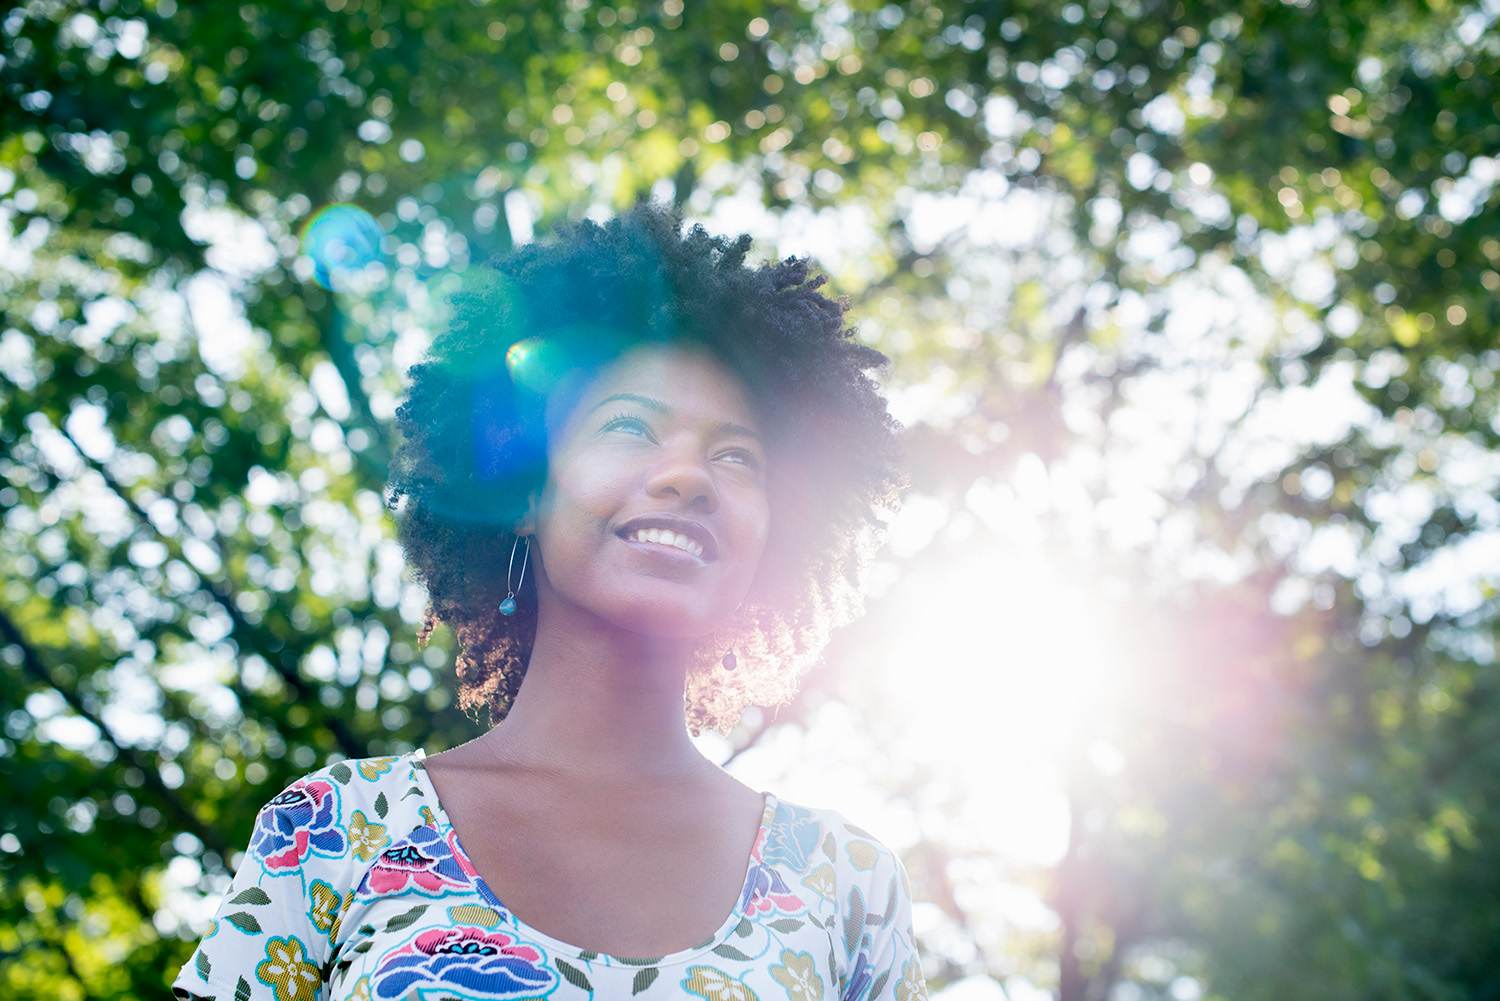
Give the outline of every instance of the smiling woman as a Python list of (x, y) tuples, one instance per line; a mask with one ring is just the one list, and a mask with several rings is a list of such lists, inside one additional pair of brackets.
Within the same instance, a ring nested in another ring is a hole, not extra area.
[(413, 375), (390, 492), (401, 540), (432, 601), (424, 637), (440, 619), (458, 635), (460, 701), (499, 725), (452, 751), (340, 763), (300, 780), (262, 809), (247, 857), (214, 926), (174, 985), (180, 997), (305, 999), (619, 997), (712, 999), (923, 998), (903, 867), (888, 850), (835, 812), (798, 807), (742, 785), (697, 752), (688, 730), (733, 726), (745, 705), (783, 702), (834, 626), (858, 611), (860, 574), (895, 499), (894, 425), (866, 372), (884, 359), (856, 340), (803, 261), (746, 267), (747, 243), (686, 231), (673, 211), (645, 206), (602, 227), (588, 222), (501, 260), (453, 296), (451, 321)]

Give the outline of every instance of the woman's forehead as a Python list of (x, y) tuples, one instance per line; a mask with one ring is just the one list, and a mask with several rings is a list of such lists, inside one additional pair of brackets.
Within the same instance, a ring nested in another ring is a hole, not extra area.
[(659, 345), (642, 345), (627, 352), (574, 388), (556, 394), (549, 409), (548, 426), (565, 433), (573, 421), (609, 403), (631, 404), (666, 415), (734, 424), (759, 432), (761, 420), (757, 406), (742, 381), (730, 369), (705, 350)]

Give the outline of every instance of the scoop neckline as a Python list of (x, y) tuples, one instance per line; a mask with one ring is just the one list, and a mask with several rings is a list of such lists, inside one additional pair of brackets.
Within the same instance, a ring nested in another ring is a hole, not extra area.
[[(745, 917), (740, 912), (746, 887), (750, 885), (758, 861), (755, 855), (756, 848), (762, 844), (775, 815), (778, 801), (773, 793), (765, 790), (760, 825), (746, 864), (741, 886), (728, 915), (711, 937), (699, 944), (658, 957), (627, 957), (585, 948), (553, 937), (532, 926), (504, 904), (475, 868), (472, 883), (486, 903), (502, 912), (536, 944), (544, 945), (553, 953), (588, 962), (603, 959), (610, 963), (633, 967), (659, 967), (677, 965), (699, 957), (724, 943)], [(431, 804), (435, 823), (450, 832), (456, 845), (468, 856), (427, 772), (425, 748), (417, 748), (407, 755), (412, 766), (413, 777)]]

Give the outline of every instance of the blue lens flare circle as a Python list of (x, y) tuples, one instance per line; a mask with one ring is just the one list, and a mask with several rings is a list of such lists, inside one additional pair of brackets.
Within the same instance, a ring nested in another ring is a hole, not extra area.
[(383, 262), (385, 255), (381, 246), (384, 233), (375, 218), (362, 208), (348, 203), (327, 205), (313, 215), (302, 228), (299, 240), (300, 252), (312, 262), (313, 270), (312, 277), (320, 286), (331, 291), (341, 291), (347, 287), (351, 279), (373, 265)]

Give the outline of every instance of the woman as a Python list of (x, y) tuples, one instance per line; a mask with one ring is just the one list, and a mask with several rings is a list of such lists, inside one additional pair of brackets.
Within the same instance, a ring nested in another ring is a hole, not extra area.
[(215, 922), (174, 985), (178, 996), (224, 999), (565, 998), (848, 999), (925, 997), (902, 866), (886, 848), (835, 813), (798, 807), (746, 787), (697, 753), (688, 729), (732, 727), (746, 704), (781, 704), (834, 625), (857, 610), (859, 574), (879, 534), (878, 510), (895, 502), (894, 426), (865, 371), (885, 359), (851, 339), (841, 304), (823, 296), (803, 261), (747, 268), (748, 239), (716, 239), (664, 209), (644, 205), (602, 227), (587, 223), (503, 259), (451, 298), (452, 317), (413, 376), (391, 488), (401, 542), (432, 600), (422, 638), (442, 619), (459, 636), (459, 701), (503, 723), (447, 752), (339, 763), (300, 780), (261, 810), (246, 858)]

